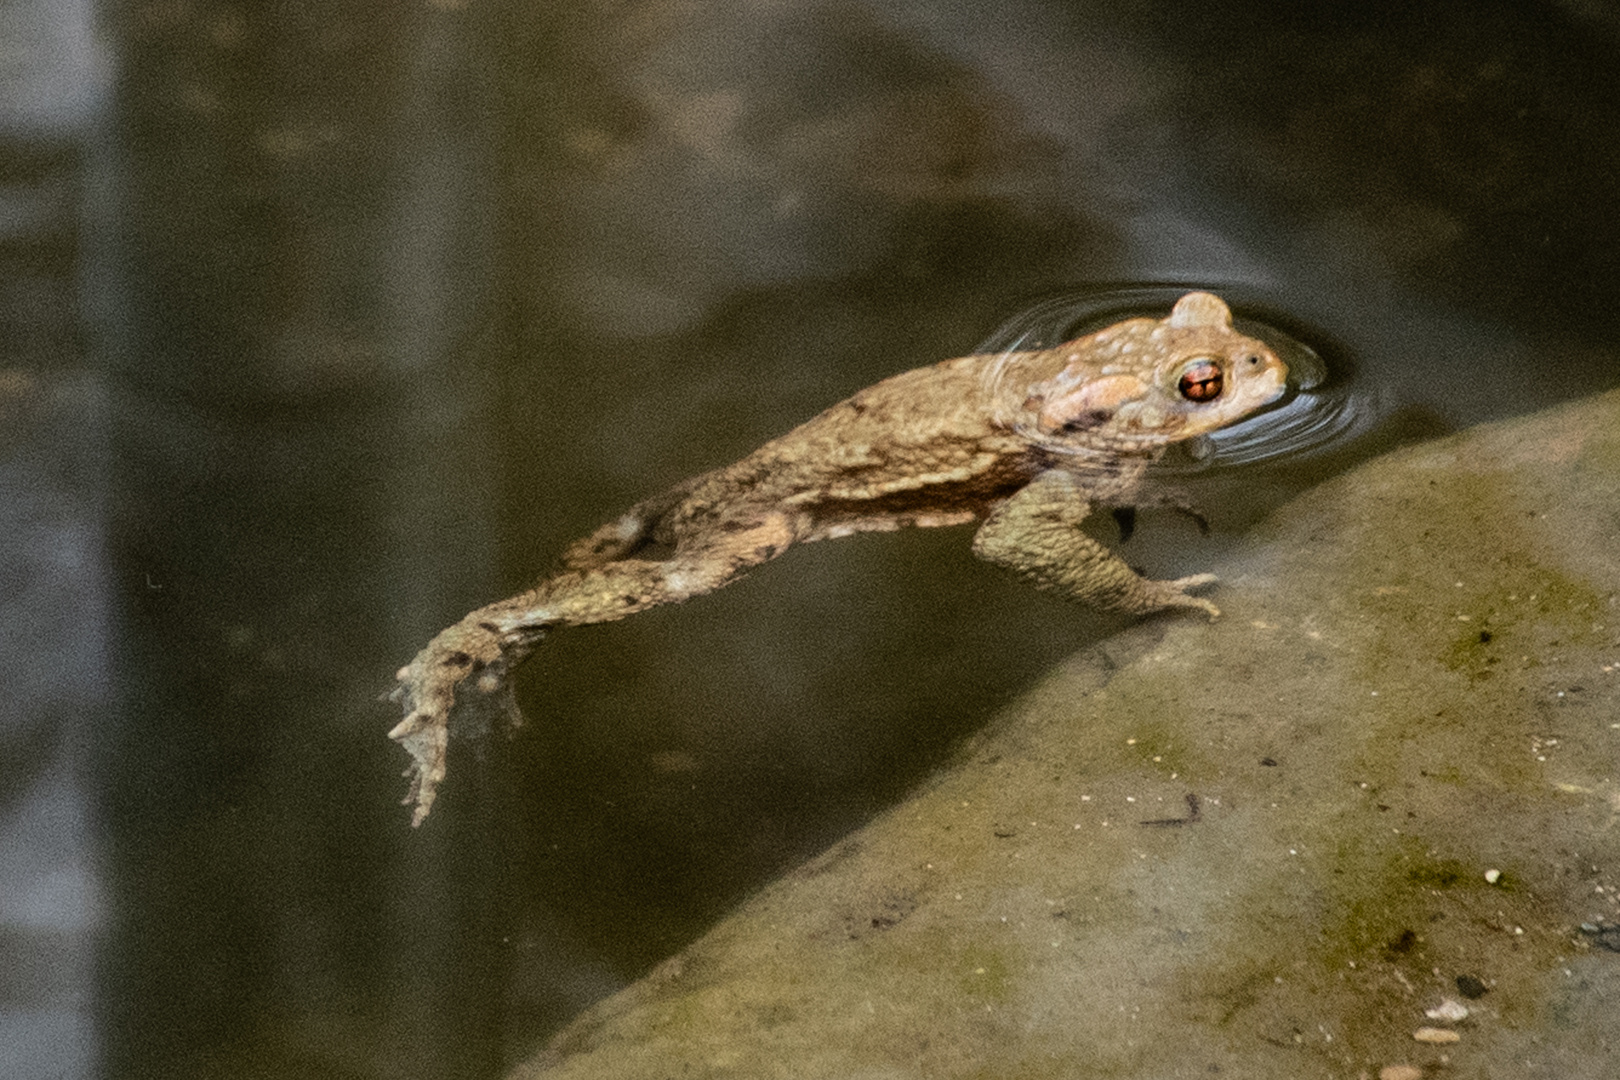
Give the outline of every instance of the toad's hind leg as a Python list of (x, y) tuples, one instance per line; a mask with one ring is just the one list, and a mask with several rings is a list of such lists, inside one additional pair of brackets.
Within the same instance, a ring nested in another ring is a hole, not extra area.
[(687, 481), (651, 498), (638, 503), (618, 518), (601, 526), (591, 534), (571, 544), (564, 552), (560, 561), (563, 568), (571, 570), (589, 570), (635, 555), (652, 541), (664, 516), (680, 504), (692, 487), (705, 478), (700, 476)]
[(397, 676), (400, 684), (390, 697), (402, 705), (407, 715), (389, 734), (411, 754), (411, 788), (404, 802), (416, 804), (413, 826), (426, 818), (446, 769), (445, 756), (453, 717), (458, 734), (482, 735), (498, 722), (513, 726), (521, 720), (512, 693), (509, 676), (552, 628), (614, 621), (658, 605), (678, 602), (717, 589), (785, 550), (796, 537), (791, 522), (780, 514), (723, 524), (706, 532), (703, 540), (680, 543), (666, 561), (623, 559), (584, 569), (567, 569), (524, 593), (480, 608), (436, 636)]

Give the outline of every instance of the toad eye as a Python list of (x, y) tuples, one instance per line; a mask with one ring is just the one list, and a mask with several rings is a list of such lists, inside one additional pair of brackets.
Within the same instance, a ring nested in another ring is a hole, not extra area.
[(1217, 364), (1209, 360), (1198, 360), (1189, 364), (1180, 376), (1177, 386), (1178, 391), (1185, 399), (1195, 402), (1205, 402), (1213, 400), (1221, 394), (1223, 387), (1223, 372)]

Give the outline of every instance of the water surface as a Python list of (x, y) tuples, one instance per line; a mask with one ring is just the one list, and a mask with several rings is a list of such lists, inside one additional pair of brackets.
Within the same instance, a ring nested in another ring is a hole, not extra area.
[[(664, 959), (747, 893), (857, 825), (935, 768), (1003, 702), (1115, 624), (1027, 591), (970, 559), (963, 529), (868, 537), (803, 548), (711, 598), (549, 641), (519, 685), (530, 724), (513, 742), (463, 748), (429, 824), (410, 832), (384, 691), (393, 670), (442, 624), (537, 577), (567, 542), (662, 486), (729, 461), (879, 377), (980, 347), (1004, 321), (1053, 298), (1199, 285), (1310, 344), (1356, 420), (1317, 452), (1217, 468), (1200, 490), (1213, 535), (1174, 515), (1145, 514), (1126, 556), (1157, 574), (1214, 567), (1268, 507), (1379, 449), (1614, 385), (1620, 20), (1584, 5), (1215, 5), (1173, 15), (1140, 3), (971, 5), (799, 4), (564, 8), (443, 2), (402, 9), (352, 2), (255, 10), (182, 3), (115, 4), (96, 31), (117, 75), (52, 129), (20, 117), (0, 134), (0, 254), (6, 261), (0, 464), (14, 526), (0, 568), (11, 717), (0, 730), (13, 773), (0, 804), (4, 948), (42, 972), (7, 987), (5, 1023), (29, 1034), (31, 1074), (174, 1075), (492, 1076), (576, 1012)], [(79, 867), (67, 894), (48, 891), (59, 866)]]

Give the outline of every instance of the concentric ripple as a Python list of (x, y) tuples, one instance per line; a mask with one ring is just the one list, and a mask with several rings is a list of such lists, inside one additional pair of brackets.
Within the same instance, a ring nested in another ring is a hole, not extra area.
[[(1246, 314), (1243, 304), (1224, 296), (1233, 307), (1235, 328), (1268, 344), (1289, 367), (1288, 390), (1276, 403), (1246, 420), (1181, 445), (1156, 466), (1154, 471), (1201, 471), (1212, 467), (1251, 463), (1288, 455), (1304, 457), (1339, 447), (1372, 427), (1385, 413), (1377, 393), (1354, 385), (1343, 365), (1329, 365), (1315, 348), (1270, 322)], [(1202, 288), (1222, 296), (1222, 289), (1198, 285), (1156, 285), (1115, 288), (1053, 298), (1035, 305), (1001, 325), (976, 351), (998, 357), (987, 373), (997, 420), (1059, 456), (1085, 453), (1035, 429), (1023, 407), (1029, 386), (1043, 376), (1032, 364), (1032, 353), (1126, 319), (1144, 316), (1163, 317), (1184, 293)]]

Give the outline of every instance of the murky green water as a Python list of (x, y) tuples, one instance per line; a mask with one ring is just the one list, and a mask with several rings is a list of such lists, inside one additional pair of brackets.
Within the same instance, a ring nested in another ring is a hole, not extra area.
[[(668, 483), (727, 462), (878, 377), (972, 350), (1006, 319), (1048, 297), (1150, 283), (1208, 286), (1316, 346), (1368, 421), (1317, 456), (1218, 471), (1201, 490), (1215, 534), (1170, 514), (1146, 514), (1126, 554), (1159, 574), (1242, 548), (1242, 528), (1291, 494), (1387, 446), (1614, 385), (1620, 18), (1587, 5), (1353, 6), (1221, 5), (1170, 15), (1145, 5), (766, 4), (592, 6), (324, 3), (265, 8), (157, 0), (108, 6), (99, 25), (117, 68), (101, 112), (49, 138), (21, 129), (0, 145), (0, 182), (66, 192), (70, 241), (38, 257), (25, 219), (4, 235), (9, 280), (54, 282), (61, 310), (11, 289), (0, 383), (0, 468), (11, 491), (67, 500), (13, 515), (87, 531), (85, 560), (53, 560), (62, 533), (13, 527), (0, 595), (13, 627), (68, 609), (103, 650), (57, 669), (68, 630), (0, 637), (13, 671), (61, 670), (54, 689), (11, 675), (21, 717), (0, 730), (21, 781), (0, 791), (9, 854), (41, 851), (31, 821), (83, 864), (94, 898), (66, 931), (1, 912), (8, 947), (43, 970), (71, 955), (77, 977), (6, 987), (13, 1014), (83, 1013), (105, 1076), (490, 1076), (576, 1013), (668, 956), (750, 891), (880, 810), (1051, 665), (1117, 625), (1020, 588), (971, 558), (962, 529), (863, 537), (799, 550), (711, 598), (549, 641), (519, 682), (529, 726), (510, 742), (457, 748), (450, 785), (423, 830), (409, 831), (385, 691), (392, 672), (444, 623), (535, 578), (567, 542)], [(68, 147), (57, 172), (10, 168), (43, 145)]]

